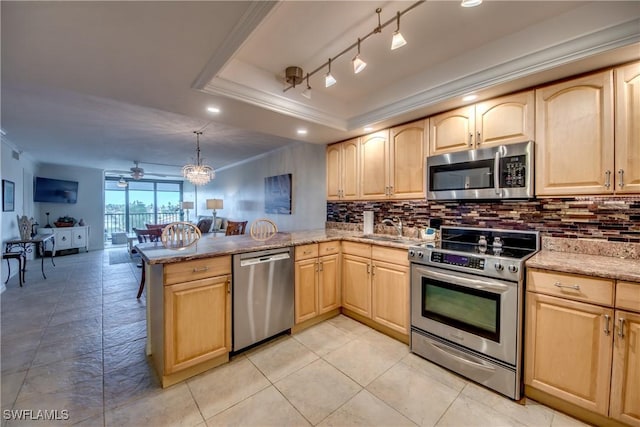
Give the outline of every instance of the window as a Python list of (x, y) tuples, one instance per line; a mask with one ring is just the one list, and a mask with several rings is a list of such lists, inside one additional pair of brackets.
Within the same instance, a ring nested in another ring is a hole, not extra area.
[(178, 181), (130, 180), (127, 187), (123, 188), (117, 186), (118, 178), (105, 178), (105, 241), (110, 240), (113, 233), (123, 232), (127, 233), (132, 232), (134, 228), (146, 228), (146, 224), (163, 224), (182, 220), (181, 202), (182, 198), (182, 182)]

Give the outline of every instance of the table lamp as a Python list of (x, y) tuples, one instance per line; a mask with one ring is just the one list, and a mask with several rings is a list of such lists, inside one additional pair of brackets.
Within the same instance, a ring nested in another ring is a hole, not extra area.
[(216, 209), (223, 209), (223, 200), (221, 199), (207, 199), (206, 201), (206, 205), (207, 209), (212, 209), (213, 217), (213, 221), (212, 226), (215, 230), (216, 224)]
[(190, 201), (183, 201), (181, 206), (183, 210), (186, 210), (187, 216), (186, 222), (190, 222), (189, 215), (189, 210), (194, 208), (194, 202)]

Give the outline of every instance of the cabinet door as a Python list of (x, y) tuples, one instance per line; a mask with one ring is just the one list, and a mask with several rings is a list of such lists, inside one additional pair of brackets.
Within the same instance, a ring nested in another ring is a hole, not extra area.
[(608, 71), (549, 86), (536, 91), (536, 193), (541, 196), (613, 193), (614, 185), (613, 73)]
[(313, 258), (295, 262), (295, 324), (301, 323), (318, 315), (318, 278), (317, 274), (318, 266), (318, 262), (317, 258)]
[(71, 229), (55, 229), (55, 250), (57, 251), (71, 248), (73, 242)]
[[(640, 314), (616, 310), (613, 363), (611, 391), (610, 416), (629, 425), (640, 426)], [(621, 321), (623, 326), (621, 330)]]
[(534, 140), (534, 116), (535, 112), (534, 105), (535, 99), (534, 90), (489, 100), (476, 104), (475, 109), (475, 144), (476, 148), (530, 140)]
[(527, 304), (525, 330), (525, 384), (576, 405), (606, 416), (608, 412), (613, 338), (613, 310), (593, 305), (527, 292)]
[(640, 193), (640, 62), (621, 67), (615, 70), (616, 88), (615, 133), (615, 159), (616, 193)]
[(426, 132), (425, 125), (425, 119), (414, 123), (392, 128), (390, 132), (390, 147), (389, 152), (390, 174), (389, 184), (391, 197), (396, 199), (409, 198), (425, 198), (425, 180), (424, 169), (427, 145), (425, 141)]
[(228, 353), (231, 349), (231, 335), (230, 284), (231, 276), (219, 276), (206, 279), (172, 285), (164, 287), (165, 339), (165, 375), (170, 374)]
[(370, 272), (370, 259), (344, 254), (342, 260), (342, 305), (346, 308), (366, 317), (371, 318), (371, 295)]
[(377, 261), (374, 261), (372, 268), (372, 319), (377, 322), (403, 334), (409, 335), (409, 267)]
[(73, 248), (83, 248), (87, 246), (87, 229), (83, 227), (81, 228), (74, 228), (72, 231), (72, 242), (71, 244)]
[(342, 194), (342, 198), (346, 200), (352, 200), (360, 197), (358, 184), (359, 172), (359, 139), (356, 138), (342, 143), (342, 157), (341, 172), (342, 182), (341, 186)]
[(332, 144), (327, 147), (326, 156), (326, 170), (327, 200), (338, 200), (340, 197), (342, 168), (341, 167), (341, 158), (342, 144)]
[(360, 194), (362, 198), (370, 200), (387, 198), (389, 193), (388, 184), (388, 129), (362, 137), (360, 143)]
[(475, 127), (475, 107), (472, 105), (433, 116), (429, 120), (430, 126), (429, 155), (435, 155), (450, 152), (467, 150), (473, 148), (473, 144)]
[(319, 259), (318, 310), (318, 314), (322, 314), (340, 307), (341, 305), (340, 271), (339, 254), (324, 256)]

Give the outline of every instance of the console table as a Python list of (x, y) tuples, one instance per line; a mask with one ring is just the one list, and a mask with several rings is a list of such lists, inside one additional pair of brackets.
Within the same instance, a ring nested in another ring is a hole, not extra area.
[(26, 256), (27, 253), (32, 253), (34, 248), (37, 248), (38, 252), (41, 257), (41, 270), (44, 280), (46, 276), (44, 272), (44, 256), (46, 243), (50, 241), (52, 244), (51, 261), (53, 266), (56, 267), (53, 259), (53, 255), (55, 251), (56, 242), (54, 234), (38, 234), (28, 239), (12, 239), (5, 242), (5, 252), (16, 252), (25, 255), (22, 271), (23, 277), (26, 270), (27, 261)]
[(88, 252), (89, 226), (76, 226), (72, 227), (39, 228), (38, 229), (38, 234), (54, 234), (56, 244), (51, 256), (56, 256), (56, 251), (66, 250), (67, 249), (84, 248), (84, 250)]

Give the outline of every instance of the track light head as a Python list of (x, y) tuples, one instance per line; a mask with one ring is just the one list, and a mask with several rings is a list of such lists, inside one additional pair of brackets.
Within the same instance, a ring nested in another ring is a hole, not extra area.
[(328, 71), (325, 77), (325, 87), (327, 88), (337, 83), (337, 80), (332, 76), (331, 71), (331, 58), (329, 58), (328, 63)]
[(362, 39), (358, 38), (357, 49), (357, 55), (352, 59), (354, 73), (357, 74), (363, 70), (367, 65), (365, 61), (361, 59), (360, 54), (360, 46), (361, 40)]
[(391, 46), (391, 50), (394, 50), (399, 48), (407, 44), (406, 40), (404, 38), (400, 32), (400, 16), (401, 14), (399, 10), (397, 13), (397, 28), (393, 35)]
[(311, 88), (309, 84), (309, 73), (307, 73), (306, 78), (306, 85), (307, 87), (303, 90), (302, 95), (304, 97), (308, 99), (311, 99)]

